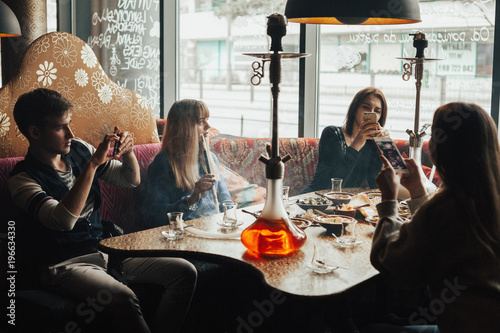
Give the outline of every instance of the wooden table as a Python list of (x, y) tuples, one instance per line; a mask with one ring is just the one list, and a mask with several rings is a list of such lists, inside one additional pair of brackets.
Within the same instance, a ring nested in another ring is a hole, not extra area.
[[(377, 275), (378, 271), (372, 267), (369, 258), (374, 227), (364, 222), (358, 222), (356, 229), (361, 244), (353, 248), (343, 249), (339, 248), (333, 243), (334, 237), (328, 234), (325, 229), (319, 226), (306, 228), (307, 240), (304, 246), (294, 254), (285, 257), (275, 258), (258, 258), (251, 255), (243, 245), (239, 239), (211, 239), (189, 236), (177, 241), (169, 241), (162, 236), (161, 232), (167, 229), (164, 226), (102, 240), (99, 245), (100, 250), (107, 253), (125, 256), (170, 256), (208, 260), (215, 262), (230, 262), (240, 264), (262, 275), (265, 282), (270, 286), (289, 294), (310, 297), (316, 297), (333, 295), (341, 293), (366, 281)], [(315, 244), (330, 262), (350, 268), (336, 270), (331, 273), (322, 275), (312, 272), (306, 265), (311, 262)], [(222, 214), (215, 215), (188, 221), (188, 223), (199, 229), (211, 232), (220, 232), (220, 228), (216, 223), (222, 219)], [(238, 210), (238, 218), (245, 223), (239, 227), (240, 231), (255, 221), (255, 217)], [(302, 211), (297, 205), (292, 205), (290, 209), (292, 215)], [(254, 211), (261, 209), (261, 205), (246, 208)], [(351, 189), (352, 193), (357, 189)]]

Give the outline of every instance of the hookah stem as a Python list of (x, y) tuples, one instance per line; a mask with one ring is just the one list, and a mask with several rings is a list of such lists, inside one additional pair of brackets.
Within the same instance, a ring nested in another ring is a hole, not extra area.
[(414, 128), (415, 138), (413, 146), (416, 148), (419, 146), (419, 141), (420, 141), (418, 137), (419, 125), (420, 102), (420, 94), (422, 85), (423, 73), (423, 58), (417, 58), (415, 66), (416, 90), (416, 98), (415, 111)]
[(271, 90), (273, 97), (273, 112), (272, 135), (272, 154), (271, 158), (275, 158), (279, 155), (278, 126), (278, 105), (279, 85), (281, 78), (281, 66), (280, 62), (281, 58), (277, 51), (272, 54), (271, 53), (270, 74)]
[[(208, 154), (209, 154), (207, 142), (206, 141), (204, 135), (201, 135), (203, 144), (203, 148), (205, 160), (206, 161), (207, 173), (211, 173), (210, 162), (209, 164)], [(213, 195), (214, 205), (215, 205), (216, 213), (220, 213), (217, 195), (215, 188), (215, 187), (212, 186), (211, 190)]]

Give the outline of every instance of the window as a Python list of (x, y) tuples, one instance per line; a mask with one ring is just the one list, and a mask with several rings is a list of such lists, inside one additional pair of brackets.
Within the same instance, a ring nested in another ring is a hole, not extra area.
[[(180, 98), (189, 98), (200, 99), (207, 103), (211, 113), (210, 124), (226, 135), (253, 137), (271, 137), (272, 100), (269, 79), (269, 61), (264, 66), (264, 77), (258, 86), (252, 85), (250, 81), (252, 74), (252, 62), (261, 60), (241, 54), (246, 53), (269, 52), (270, 38), (266, 35), (267, 23), (267, 16), (275, 12), (284, 12), (285, 0), (226, 1), (204, 1), (196, 0), (197, 7), (203, 3), (214, 10), (208, 11), (196, 10), (180, 14), (180, 90)], [(282, 75), (279, 99), (279, 136), (297, 137), (298, 125), (298, 59), (282, 59)], [(298, 26), (288, 25), (287, 34), (282, 40), (284, 52), (298, 52)]]
[(377, 87), (385, 94), (389, 108), (386, 126), (390, 131), (393, 138), (408, 139), (406, 129), (413, 129), (416, 98), (415, 74), (406, 82), (402, 78), (404, 62), (397, 57), (414, 58), (416, 52), (411, 34), (417, 31), (425, 33), (428, 44), (424, 57), (443, 60), (425, 62), (420, 102), (420, 125), (431, 123), (434, 110), (440, 105), (454, 101), (461, 101), (475, 103), (490, 111), (491, 100), (495, 1), (438, 1), (420, 1), (422, 22), (417, 24), (394, 26), (320, 26), (320, 77), (318, 117), (319, 121), (318, 134), (326, 126), (343, 124), (349, 103), (356, 92), (367, 86)]

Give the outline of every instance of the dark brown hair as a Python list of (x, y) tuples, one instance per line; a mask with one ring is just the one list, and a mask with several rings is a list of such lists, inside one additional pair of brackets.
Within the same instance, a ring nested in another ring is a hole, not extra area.
[(382, 92), (378, 89), (373, 87), (368, 87), (359, 91), (354, 97), (348, 109), (345, 121), (346, 125), (346, 132), (349, 136), (352, 135), (353, 128), (356, 116), (357, 111), (360, 106), (368, 95), (373, 95), (379, 98), (381, 102), (382, 106), (382, 113), (378, 123), (383, 127), (385, 124), (387, 116), (387, 103), (385, 97)]
[(490, 249), (499, 247), (500, 241), (500, 152), (497, 128), (492, 118), (478, 105), (456, 102), (441, 106), (435, 111), (432, 128), (432, 136), (429, 143), (429, 147), (431, 158), (444, 184), (441, 195), (455, 198), (459, 207), (463, 210), (464, 219), (472, 229), (474, 235), (485, 245)]
[(25, 137), (29, 139), (28, 128), (32, 125), (43, 131), (46, 124), (49, 119), (63, 116), (72, 106), (71, 102), (56, 91), (44, 88), (39, 88), (32, 91), (22, 94), (18, 99), (14, 107), (13, 112), (14, 119), (20, 131)]

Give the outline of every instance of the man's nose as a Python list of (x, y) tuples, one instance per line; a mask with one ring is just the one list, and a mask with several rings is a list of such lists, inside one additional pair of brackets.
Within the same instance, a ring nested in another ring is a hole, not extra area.
[(75, 137), (73, 132), (70, 127), (67, 127), (67, 137), (72, 138), (74, 138)]

